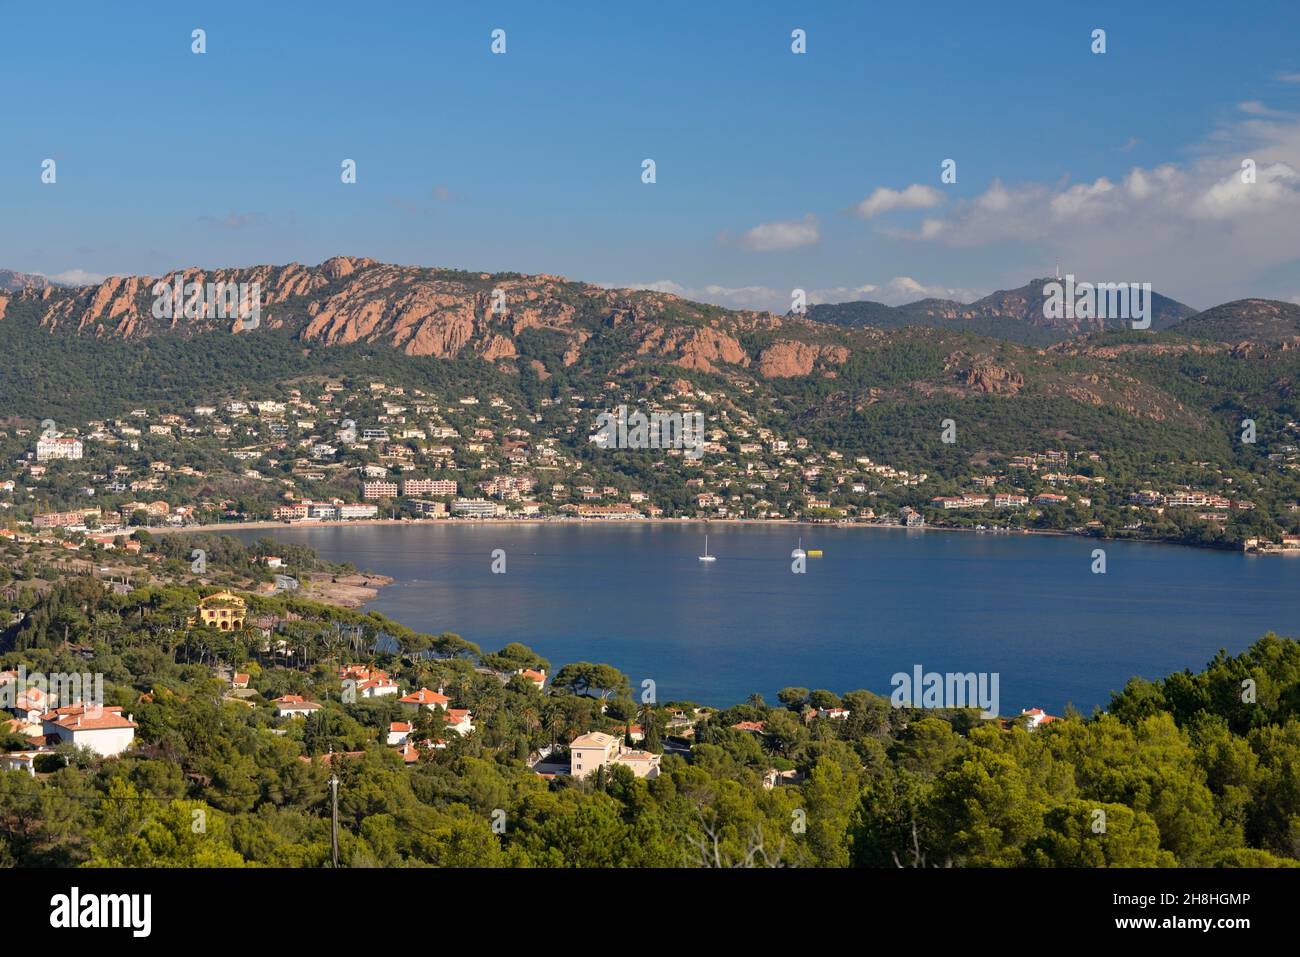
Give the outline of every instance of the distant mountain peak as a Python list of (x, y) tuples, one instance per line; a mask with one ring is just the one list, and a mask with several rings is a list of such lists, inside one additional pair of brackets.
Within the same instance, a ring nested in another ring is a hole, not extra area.
[(1286, 301), (1256, 298), (1246, 298), (1225, 303), (1196, 314), (1171, 327), (1169, 331), (1195, 338), (1231, 343), (1251, 342), (1256, 343), (1288, 342), (1300, 338), (1300, 305)]
[[(1098, 331), (1102, 328), (1120, 328), (1121, 320), (1069, 319), (1048, 318), (1046, 286), (1059, 281), (1053, 277), (1035, 278), (1015, 289), (998, 290), (968, 304), (932, 297), (896, 307), (870, 301), (815, 305), (809, 308), (808, 317), (815, 321), (843, 326), (872, 326), (880, 328), (900, 328), (906, 326), (923, 326), (970, 332), (1029, 345), (1045, 346), (1074, 336)], [(1166, 329), (1194, 314), (1195, 309), (1157, 293), (1153, 293), (1152, 329)]]
[(0, 290), (19, 291), (26, 289), (45, 289), (57, 285), (44, 276), (39, 274), (21, 272), (5, 269), (0, 269)]

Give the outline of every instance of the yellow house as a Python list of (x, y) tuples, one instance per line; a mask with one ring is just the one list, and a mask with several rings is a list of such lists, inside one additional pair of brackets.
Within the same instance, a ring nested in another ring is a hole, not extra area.
[(191, 619), (191, 623), (198, 621), (205, 625), (224, 631), (238, 630), (243, 627), (246, 615), (246, 601), (237, 595), (223, 591), (204, 597), (198, 602), (196, 619)]
[(592, 731), (575, 738), (570, 744), (570, 775), (581, 780), (602, 766), (620, 764), (629, 767), (637, 778), (655, 778), (659, 776), (661, 755), (649, 752), (624, 747), (621, 738), (604, 732)]

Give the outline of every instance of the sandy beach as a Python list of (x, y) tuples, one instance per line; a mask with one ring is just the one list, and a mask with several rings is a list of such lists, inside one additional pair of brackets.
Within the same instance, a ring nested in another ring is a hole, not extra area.
[[(787, 519), (701, 518), (663, 518), (589, 519), (562, 517), (538, 518), (372, 519), (285, 522), (268, 520), (239, 523), (152, 527), (145, 529), (152, 534), (187, 533), (218, 533), (231, 531), (378, 526), (430, 526), (442, 524), (503, 524), (508, 525), (581, 524), (628, 525), (634, 524), (794, 526), (852, 528), (901, 528), (898, 523), (862, 522), (824, 522)], [(1068, 535), (1073, 533), (1054, 530), (1024, 530), (996, 534), (1033, 534)], [(978, 529), (936, 526), (919, 526), (916, 530), (977, 532)]]
[[(771, 526), (794, 526), (812, 528), (897, 529), (904, 527), (897, 523), (867, 522), (832, 522), (785, 519), (705, 518), (663, 518), (587, 519), (567, 517), (527, 518), (356, 519), (352, 520), (283, 522), (270, 520), (238, 523), (153, 527), (145, 529), (152, 534), (189, 533), (193, 534), (226, 533), (235, 531), (378, 526), (401, 526), (424, 527), (442, 524), (528, 525), (571, 524), (633, 525), (637, 524)], [(913, 527), (912, 531), (947, 532), (1006, 535), (1037, 535), (1067, 537), (1092, 537), (1069, 531), (1046, 529), (1002, 530), (926, 525)], [(1129, 542), (1161, 543), (1159, 539), (1123, 538)], [(1098, 537), (1099, 541), (1118, 540)]]

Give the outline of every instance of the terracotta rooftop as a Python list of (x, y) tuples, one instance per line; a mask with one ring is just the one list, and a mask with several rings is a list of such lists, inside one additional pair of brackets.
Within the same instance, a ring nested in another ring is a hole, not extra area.
[(138, 727), (129, 717), (123, 715), (121, 706), (87, 707), (83, 705), (74, 705), (59, 708), (42, 715), (42, 722), (56, 725), (71, 731), (87, 731), (132, 728)]

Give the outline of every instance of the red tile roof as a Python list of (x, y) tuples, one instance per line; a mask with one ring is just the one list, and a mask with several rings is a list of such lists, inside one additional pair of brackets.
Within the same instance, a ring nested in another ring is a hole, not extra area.
[(427, 705), (432, 704), (446, 705), (450, 703), (450, 698), (444, 695), (422, 687), (419, 691), (407, 695), (399, 699), (403, 703), (411, 703)]
[(273, 699), (273, 703), (277, 704), (281, 709), (296, 710), (312, 710), (319, 709), (321, 706), (317, 703), (306, 700), (303, 696), (297, 695), (285, 695), (279, 698)]
[(120, 706), (87, 707), (83, 705), (74, 705), (59, 708), (41, 715), (43, 722), (56, 725), (72, 732), (133, 728), (138, 726), (123, 714)]

